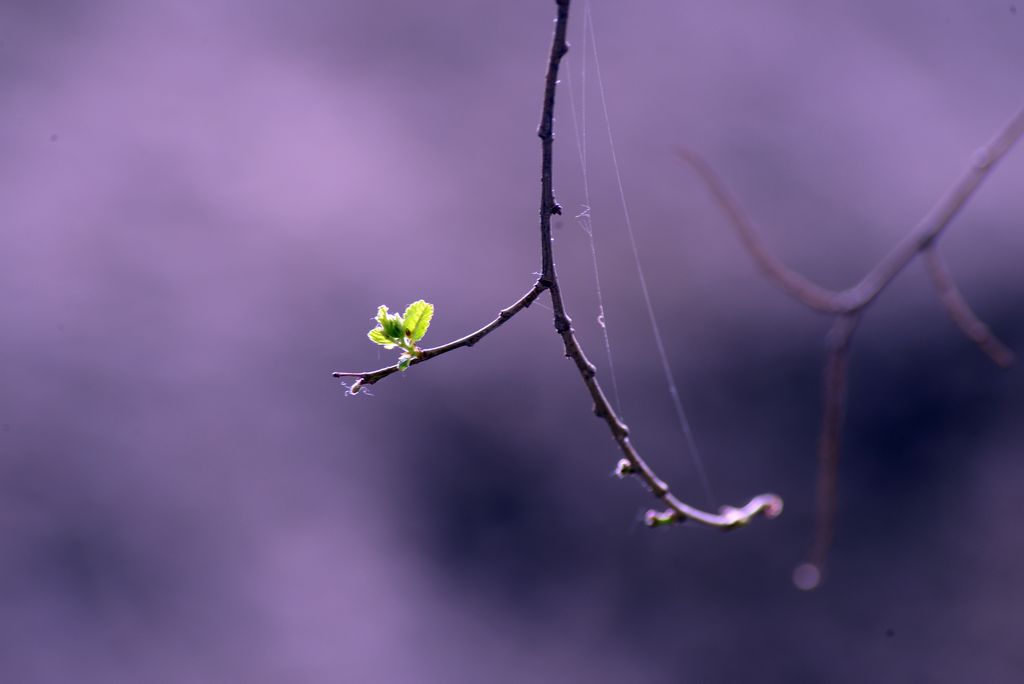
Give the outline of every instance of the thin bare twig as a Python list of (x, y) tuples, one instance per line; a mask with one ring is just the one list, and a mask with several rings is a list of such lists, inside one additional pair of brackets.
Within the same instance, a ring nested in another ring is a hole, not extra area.
[[(409, 365), (417, 364), (458, 348), (471, 346), (504, 323), (547, 290), (551, 296), (555, 330), (563, 341), (566, 357), (573, 360), (594, 403), (594, 414), (606, 422), (623, 455), (615, 471), (621, 477), (634, 474), (668, 507), (665, 511), (649, 511), (645, 518), (650, 526), (690, 520), (712, 527), (730, 529), (742, 526), (758, 515), (773, 518), (781, 513), (783, 505), (781, 498), (773, 494), (760, 494), (740, 507), (723, 506), (716, 514), (689, 505), (676, 497), (639, 454), (629, 439), (629, 429), (613, 409), (596, 377), (596, 369), (588, 360), (572, 328), (571, 321), (564, 305), (554, 263), (551, 235), (551, 215), (562, 213), (553, 193), (553, 130), (555, 97), (561, 60), (568, 50), (566, 39), (570, 0), (557, 0), (557, 18), (546, 74), (541, 119), (538, 131), (542, 146), (540, 221), (542, 270), (540, 278), (529, 292), (511, 307), (502, 311), (497, 319), (474, 333), (439, 347), (424, 350)], [(356, 377), (356, 381), (348, 390), (353, 393), (396, 372), (397, 365), (372, 371), (360, 372), (335, 372), (333, 377)]]
[(594, 402), (594, 412), (597, 417), (604, 419), (624, 456), (615, 472), (621, 476), (636, 475), (658, 497), (668, 505), (668, 510), (663, 512), (649, 511), (645, 518), (649, 525), (692, 520), (709, 526), (729, 529), (746, 524), (754, 516), (762, 513), (773, 518), (782, 513), (782, 499), (773, 494), (758, 495), (741, 508), (723, 507), (717, 514), (706, 512), (685, 503), (672, 494), (667, 484), (659, 478), (631, 444), (628, 428), (613, 409), (597, 379), (595, 366), (590, 363), (572, 329), (571, 320), (566, 311), (554, 265), (550, 227), (550, 216), (561, 211), (553, 197), (552, 180), (553, 116), (559, 64), (568, 49), (565, 38), (570, 0), (557, 0), (558, 14), (547, 74), (543, 108), (538, 134), (542, 141), (542, 190), (540, 216), (543, 273), (541, 278), (549, 287), (554, 315), (554, 328), (563, 341), (566, 356), (573, 360)]
[(977, 151), (970, 166), (933, 207), (886, 256), (855, 285), (845, 290), (835, 291), (824, 288), (784, 265), (764, 244), (750, 219), (724, 183), (705, 160), (689, 149), (678, 150), (679, 156), (694, 169), (737, 232), (742, 243), (766, 277), (784, 292), (814, 310), (836, 316), (828, 341), (819, 459), (816, 532), (806, 561), (794, 571), (794, 582), (803, 589), (815, 588), (823, 581), (825, 561), (833, 534), (848, 352), (849, 346), (861, 314), (917, 255), (922, 254), (938, 295), (954, 321), (968, 338), (973, 341), (997, 364), (1004, 367), (1013, 362), (1013, 354), (972, 311), (956, 286), (951, 274), (936, 250), (936, 243), (942, 232), (972, 196), (994, 167), (1024, 134), (1024, 109), (1021, 109), (988, 145)]
[[(478, 330), (466, 336), (440, 346), (421, 350), (420, 355), (412, 359), (409, 365), (415, 365), (448, 352), (464, 347), (471, 347), (484, 337), (508, 321), (517, 313), (531, 304), (548, 287), (538, 280), (528, 292), (511, 306), (500, 311), (497, 318)], [(331, 375), (336, 378), (353, 377), (358, 378), (348, 389), (349, 393), (355, 394), (364, 386), (369, 386), (399, 371), (397, 364), (371, 371), (351, 372), (337, 371)]]
[(826, 313), (844, 313), (837, 301), (839, 293), (820, 286), (784, 265), (762, 241), (753, 223), (726, 185), (710, 165), (694, 151), (681, 147), (676, 153), (695, 170), (736, 230), (743, 244), (763, 273), (783, 291), (811, 308)]
[(976, 316), (957, 287), (951, 273), (934, 244), (923, 249), (923, 257), (926, 268), (940, 298), (951, 318), (967, 338), (976, 343), (982, 351), (988, 355), (994, 363), (1004, 368), (1009, 367), (1014, 362), (1015, 354), (992, 333), (989, 327)]
[(841, 315), (836, 318), (827, 336), (826, 345), (827, 358), (823, 383), (823, 410), (821, 431), (818, 448), (819, 466), (818, 473), (815, 530), (812, 545), (805, 562), (794, 571), (794, 583), (803, 590), (815, 589), (823, 580), (826, 560), (833, 534), (838, 492), (838, 471), (842, 428), (844, 416), (849, 347), (861, 316), (859, 313)]
[(915, 256), (935, 241), (993, 169), (1024, 133), (1024, 107), (1015, 115), (990, 143), (975, 152), (971, 165), (900, 243), (896, 245), (858, 284), (841, 294), (841, 299), (846, 305), (846, 311), (859, 310), (871, 303), (881, 292)]
[(843, 291), (835, 291), (822, 287), (784, 265), (763, 243), (749, 217), (721, 179), (706, 161), (695, 152), (684, 148), (677, 151), (681, 159), (691, 166), (707, 187), (739, 235), (743, 244), (765, 275), (781, 289), (814, 310), (826, 313), (843, 314), (859, 311), (871, 303), (917, 254), (934, 242), (996, 165), (1024, 133), (1024, 109), (1021, 109), (990, 143), (976, 152), (972, 164), (919, 222), (884, 258), (855, 285)]

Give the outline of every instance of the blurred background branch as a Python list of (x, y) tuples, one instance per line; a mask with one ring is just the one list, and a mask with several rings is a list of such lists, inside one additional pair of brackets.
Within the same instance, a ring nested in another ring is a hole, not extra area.
[(835, 321), (827, 337), (827, 359), (824, 374), (824, 401), (820, 433), (816, 529), (806, 561), (794, 571), (794, 582), (802, 589), (813, 589), (823, 581), (828, 549), (833, 535), (836, 506), (838, 472), (849, 347), (862, 313), (916, 256), (922, 256), (939, 298), (960, 330), (999, 366), (1008, 367), (1015, 356), (973, 312), (962, 295), (936, 247), (939, 236), (979, 187), (996, 165), (1024, 133), (1024, 111), (1022, 107), (990, 143), (976, 152), (970, 166), (913, 229), (855, 285), (843, 291), (828, 290), (784, 265), (761, 239), (752, 221), (721, 178), (703, 158), (691, 149), (678, 149), (679, 157), (693, 169), (706, 186), (738, 234), (742, 243), (764, 275), (780, 289), (813, 310), (834, 315)]

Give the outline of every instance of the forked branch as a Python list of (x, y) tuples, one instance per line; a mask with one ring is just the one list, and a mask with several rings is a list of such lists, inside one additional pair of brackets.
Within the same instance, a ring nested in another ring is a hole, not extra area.
[(753, 223), (721, 179), (705, 160), (691, 150), (679, 150), (679, 156), (694, 169), (738, 234), (742, 243), (766, 277), (784, 292), (813, 310), (834, 315), (836, 319), (828, 337), (826, 366), (824, 376), (824, 401), (819, 449), (816, 532), (806, 561), (794, 572), (794, 582), (802, 588), (810, 589), (819, 585), (824, 576), (824, 566), (833, 533), (837, 494), (837, 479), (849, 345), (861, 314), (914, 258), (921, 254), (939, 298), (958, 328), (998, 365), (1005, 367), (1012, 363), (1014, 355), (969, 308), (937, 250), (936, 243), (943, 231), (984, 181), (995, 166), (1024, 134), (1024, 112), (1022, 108), (989, 144), (976, 152), (971, 165), (933, 207), (886, 256), (855, 285), (845, 290), (835, 291), (822, 287), (783, 264), (762, 241)]
[[(541, 276), (528, 293), (510, 307), (502, 311), (496, 319), (476, 332), (442, 346), (423, 350), (409, 365), (418, 364), (458, 348), (471, 346), (507, 321), (547, 290), (551, 296), (555, 330), (563, 341), (566, 357), (573, 361), (594, 403), (594, 414), (606, 422), (623, 455), (615, 471), (620, 477), (635, 476), (668, 508), (663, 511), (648, 511), (646, 521), (650, 526), (690, 520), (712, 527), (730, 529), (744, 525), (757, 515), (776, 517), (782, 512), (783, 501), (775, 494), (760, 494), (741, 507), (724, 506), (716, 513), (705, 511), (687, 504), (674, 495), (667, 484), (657, 476), (631, 443), (628, 428), (613, 409), (597, 379), (595, 366), (590, 363), (573, 331), (570, 318), (565, 308), (555, 268), (551, 236), (551, 215), (562, 213), (553, 193), (553, 133), (555, 98), (561, 60), (568, 50), (566, 39), (570, 0), (556, 0), (557, 8), (556, 24), (547, 67), (541, 119), (538, 132), (542, 145), (540, 221), (541, 253)], [(397, 365), (372, 371), (358, 372), (334, 372), (334, 377), (356, 377), (348, 392), (357, 393), (361, 387), (373, 384), (398, 371)]]
[[(500, 311), (497, 318), (478, 330), (463, 337), (440, 346), (421, 350), (420, 354), (411, 360), (409, 366), (415, 365), (459, 348), (471, 347), (487, 335), (501, 326), (509, 320), (517, 313), (527, 307), (546, 290), (547, 286), (538, 280), (528, 292), (512, 305)], [(336, 378), (353, 377), (358, 379), (348, 388), (349, 394), (357, 394), (362, 387), (371, 385), (399, 371), (398, 365), (393, 365), (372, 371), (352, 372), (337, 371), (331, 375)]]

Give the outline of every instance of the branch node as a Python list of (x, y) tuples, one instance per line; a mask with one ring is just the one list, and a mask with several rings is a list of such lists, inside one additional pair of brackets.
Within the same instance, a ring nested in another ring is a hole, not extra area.
[(995, 162), (995, 156), (987, 146), (976, 149), (972, 156), (972, 164), (974, 168), (980, 171), (985, 170)]
[(637, 474), (637, 470), (632, 462), (628, 459), (622, 457), (617, 463), (613, 472), (615, 476), (621, 479), (629, 475)]
[(722, 506), (719, 510), (719, 514), (723, 521), (725, 530), (727, 529), (744, 524), (746, 521), (742, 511), (732, 506)]
[(668, 525), (676, 521), (679, 515), (675, 510), (669, 509), (662, 511), (658, 511), (651, 509), (646, 512), (644, 519), (645, 525), (651, 528)]

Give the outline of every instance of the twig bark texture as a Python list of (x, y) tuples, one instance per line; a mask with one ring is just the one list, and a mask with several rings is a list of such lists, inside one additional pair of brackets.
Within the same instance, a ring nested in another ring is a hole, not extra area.
[(849, 347), (863, 312), (916, 256), (921, 255), (940, 300), (957, 327), (999, 366), (1006, 367), (1014, 361), (1014, 355), (973, 312), (960, 292), (936, 247), (939, 236), (999, 162), (1024, 133), (1024, 112), (1022, 108), (990, 143), (976, 152), (970, 166), (952, 186), (895, 247), (855, 285), (845, 290), (835, 291), (822, 287), (784, 265), (764, 244), (750, 219), (724, 183), (705, 160), (690, 150), (679, 150), (679, 155), (703, 181), (738, 234), (741, 242), (765, 276), (784, 292), (811, 309), (836, 317), (826, 340), (827, 359), (824, 374), (824, 396), (819, 453), (816, 529), (806, 561), (794, 572), (794, 580), (800, 588), (811, 589), (819, 585), (824, 577), (825, 562), (833, 533), (838, 489), (837, 482)]
[[(551, 216), (562, 212), (555, 199), (553, 188), (553, 171), (554, 113), (559, 67), (568, 49), (566, 35), (571, 0), (556, 0), (557, 8), (556, 24), (547, 67), (540, 125), (538, 131), (542, 147), (540, 217), (541, 256), (541, 275), (531, 289), (513, 305), (501, 311), (496, 319), (476, 332), (441, 346), (424, 350), (410, 365), (418, 364), (455, 349), (471, 346), (509, 320), (546, 291), (550, 294), (554, 318), (554, 329), (563, 341), (566, 357), (573, 361), (593, 401), (593, 412), (606, 423), (622, 454), (615, 472), (621, 477), (635, 476), (665, 505), (665, 510), (647, 512), (646, 521), (650, 526), (690, 520), (712, 527), (730, 529), (742, 526), (759, 514), (776, 518), (782, 511), (782, 499), (773, 494), (761, 494), (740, 507), (724, 506), (717, 513), (705, 511), (684, 502), (674, 495), (667, 484), (658, 477), (632, 444), (627, 427), (611, 406), (597, 378), (595, 366), (588, 360), (573, 330), (571, 321), (564, 304), (554, 262), (551, 234)], [(335, 372), (333, 376), (357, 378), (348, 390), (353, 394), (362, 387), (371, 385), (396, 372), (396, 365), (371, 371), (359, 372)]]

